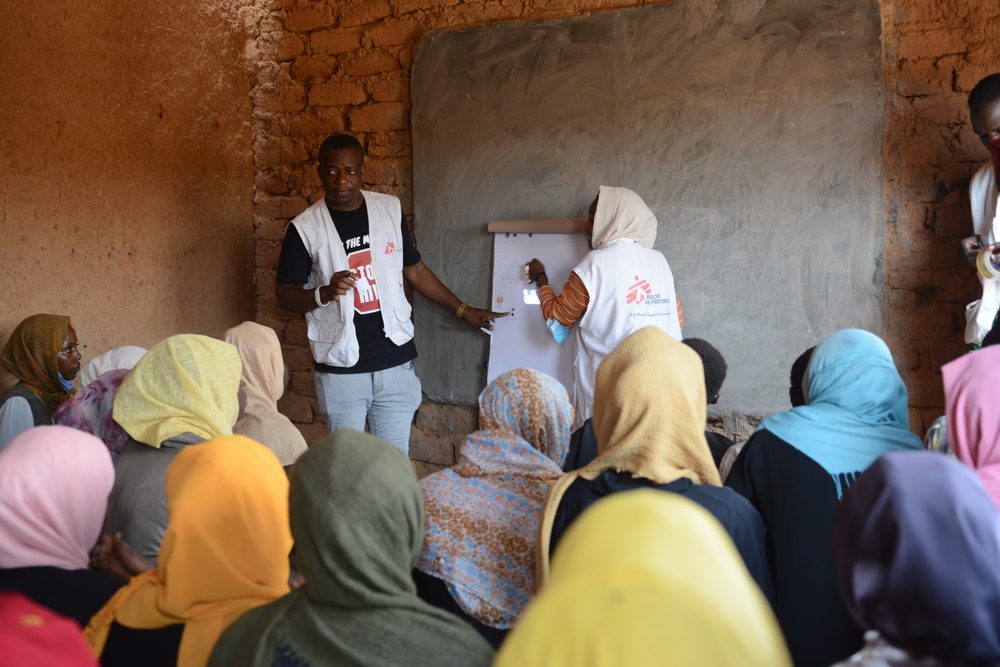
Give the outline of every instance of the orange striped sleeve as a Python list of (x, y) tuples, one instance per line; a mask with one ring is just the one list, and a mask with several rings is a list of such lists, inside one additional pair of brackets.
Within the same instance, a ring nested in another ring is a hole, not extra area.
[(564, 326), (570, 328), (582, 318), (586, 311), (589, 304), (589, 294), (581, 279), (575, 273), (571, 273), (560, 294), (556, 295), (553, 289), (547, 285), (540, 288), (538, 292), (543, 315), (546, 320), (554, 319)]
[(675, 294), (675, 302), (676, 302), (680, 328), (683, 330), (685, 323), (684, 311), (680, 300), (678, 295)]

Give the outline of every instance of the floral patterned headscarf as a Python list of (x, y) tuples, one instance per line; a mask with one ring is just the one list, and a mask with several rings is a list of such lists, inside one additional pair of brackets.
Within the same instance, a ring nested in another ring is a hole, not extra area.
[(540, 513), (550, 486), (558, 479), (568, 450), (574, 413), (567, 392), (555, 379), (534, 370), (517, 369), (501, 375), (480, 394), (480, 430), (468, 436), (462, 447), (456, 465), (421, 480), (426, 510), (426, 533), (418, 569), (445, 582), (451, 595), (464, 611), (486, 625), (502, 629), (512, 628), (535, 589), (534, 557)]

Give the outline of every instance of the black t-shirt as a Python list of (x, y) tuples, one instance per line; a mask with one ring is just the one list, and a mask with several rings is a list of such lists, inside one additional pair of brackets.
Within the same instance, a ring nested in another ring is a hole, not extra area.
[[(319, 363), (314, 364), (317, 371), (338, 374), (373, 372), (384, 370), (413, 360), (418, 354), (413, 339), (398, 347), (385, 334), (380, 299), (371, 260), (367, 204), (363, 202), (355, 211), (340, 211), (327, 207), (348, 257), (349, 267), (354, 271), (357, 282), (353, 294), (355, 305), (354, 323), (359, 344), (359, 359), (353, 367), (337, 367)], [(303, 285), (308, 281), (312, 268), (312, 259), (294, 225), (289, 225), (284, 238), (278, 264), (277, 281), (284, 284)], [(413, 266), (422, 258), (414, 245), (402, 215), (400, 221), (402, 236), (404, 266)]]

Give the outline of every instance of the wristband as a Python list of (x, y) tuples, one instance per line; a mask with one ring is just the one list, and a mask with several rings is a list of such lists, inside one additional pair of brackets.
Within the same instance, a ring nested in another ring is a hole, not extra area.
[(325, 307), (329, 305), (332, 301), (327, 302), (323, 304), (321, 297), (321, 290), (322, 286), (317, 286), (314, 291), (314, 295), (315, 301), (318, 307)]
[(470, 307), (468, 303), (463, 303), (456, 309), (455, 313), (458, 318), (463, 318), (464, 312)]

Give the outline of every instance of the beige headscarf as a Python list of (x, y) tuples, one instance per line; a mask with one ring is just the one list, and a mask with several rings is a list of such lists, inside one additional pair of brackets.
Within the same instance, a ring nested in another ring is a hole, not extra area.
[(225, 335), (225, 341), (237, 347), (242, 363), (242, 375), (240, 387), (246, 399), (244, 412), (233, 428), (233, 433), (247, 436), (265, 445), (275, 454), (284, 466), (292, 465), (307, 449), (307, 444), (303, 436), (287, 417), (278, 411), (277, 403), (284, 391), (284, 364), (279, 341), (273, 329), (253, 322), (248, 321), (228, 330)]
[(540, 581), (547, 579), (549, 543), (553, 523), (562, 495), (577, 476), (591, 481), (607, 469), (624, 472), (664, 485), (683, 477), (697, 484), (722, 485), (705, 438), (706, 404), (703, 369), (699, 356), (690, 348), (677, 341), (657, 327), (645, 327), (624, 340), (599, 366), (596, 377), (593, 421), (599, 456), (584, 468), (564, 475), (553, 487), (547, 500), (541, 523), (538, 560)]
[(621, 238), (627, 238), (644, 247), (653, 248), (657, 232), (657, 219), (638, 194), (627, 188), (604, 186), (599, 187), (598, 203), (595, 214), (592, 238), (593, 249), (600, 249)]

